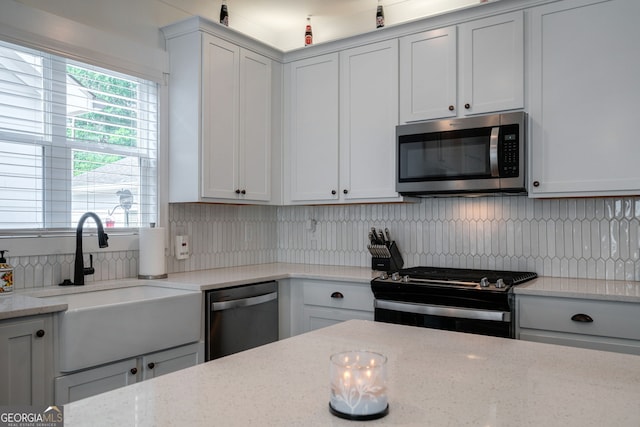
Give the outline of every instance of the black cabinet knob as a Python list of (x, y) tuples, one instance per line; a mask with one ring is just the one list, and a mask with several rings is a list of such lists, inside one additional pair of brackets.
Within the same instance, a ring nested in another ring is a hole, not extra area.
[(589, 323), (593, 322), (593, 318), (586, 314), (580, 313), (576, 314), (574, 314), (571, 318), (572, 321), (580, 322), (585, 323)]
[(241, 193), (240, 189), (236, 189), (235, 192), (236, 194), (240, 194)]
[(147, 367), (150, 369), (154, 369), (155, 365), (155, 363), (153, 362), (149, 362), (151, 363), (148, 363)]
[(470, 107), (471, 107), (469, 103), (466, 103), (464, 106), (465, 109), (470, 109)]
[(540, 185), (539, 181), (534, 181), (533, 184), (534, 187), (539, 187)]
[(131, 367), (130, 372), (132, 375), (136, 375), (138, 371), (137, 368), (133, 367), (135, 368), (132, 368)]
[(36, 336), (40, 338), (44, 336), (45, 335), (45, 331), (41, 329), (36, 332)]
[(336, 190), (332, 190), (331, 193), (332, 195), (336, 195), (337, 194)]
[(245, 191), (244, 189), (239, 192), (243, 195), (247, 194), (246, 193), (246, 189)]
[(343, 192), (343, 194), (348, 194), (348, 190), (346, 189), (344, 189)]
[(331, 294), (331, 298), (336, 299), (343, 299), (344, 297), (344, 295), (340, 292), (334, 292)]
[(456, 108), (452, 105), (451, 105), (448, 107), (449, 111), (454, 111), (455, 109)]

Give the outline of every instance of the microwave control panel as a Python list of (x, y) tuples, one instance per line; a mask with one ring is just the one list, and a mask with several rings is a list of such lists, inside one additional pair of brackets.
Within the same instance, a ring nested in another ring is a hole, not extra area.
[(501, 126), (500, 132), (499, 157), (500, 161), (499, 163), (500, 177), (515, 177), (519, 176), (519, 132), (518, 125)]

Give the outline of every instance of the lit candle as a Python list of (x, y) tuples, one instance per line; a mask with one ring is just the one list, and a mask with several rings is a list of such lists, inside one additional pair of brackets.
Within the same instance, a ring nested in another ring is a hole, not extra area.
[(378, 353), (366, 351), (351, 351), (334, 354), (330, 359), (330, 371), (331, 385), (330, 408), (331, 412), (340, 417), (352, 419), (372, 419), (381, 417), (387, 414), (388, 410), (386, 379), (386, 357)]

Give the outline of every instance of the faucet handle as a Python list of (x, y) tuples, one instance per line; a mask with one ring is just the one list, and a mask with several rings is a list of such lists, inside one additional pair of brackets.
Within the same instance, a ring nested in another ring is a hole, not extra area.
[(98, 242), (99, 248), (104, 248), (108, 247), (108, 234), (103, 232), (104, 233), (98, 233)]
[(90, 267), (84, 267), (83, 270), (84, 275), (91, 275), (95, 273), (95, 269), (93, 267), (93, 256), (94, 255), (90, 254)]

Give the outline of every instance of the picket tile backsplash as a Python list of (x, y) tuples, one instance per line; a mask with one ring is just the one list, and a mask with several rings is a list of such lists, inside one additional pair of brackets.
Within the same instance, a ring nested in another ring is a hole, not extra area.
[[(428, 198), (412, 204), (380, 204), (313, 206), (244, 206), (201, 204), (174, 204), (169, 207), (169, 235), (188, 234), (191, 238), (192, 254), (187, 260), (177, 260), (170, 254), (167, 259), (168, 272), (175, 272), (275, 262), (370, 266), (370, 255), (366, 248), (370, 227), (388, 228), (398, 244), (406, 266), (426, 265), (534, 271), (545, 276), (603, 279), (640, 280), (640, 197), (560, 199), (530, 199), (524, 196), (499, 196), (475, 198)], [(63, 276), (68, 277), (74, 260), (72, 254), (63, 256), (17, 257), (9, 260), (16, 268), (16, 288), (44, 286), (57, 283)], [(137, 251), (95, 253), (96, 274), (88, 280), (106, 280), (137, 276)]]

